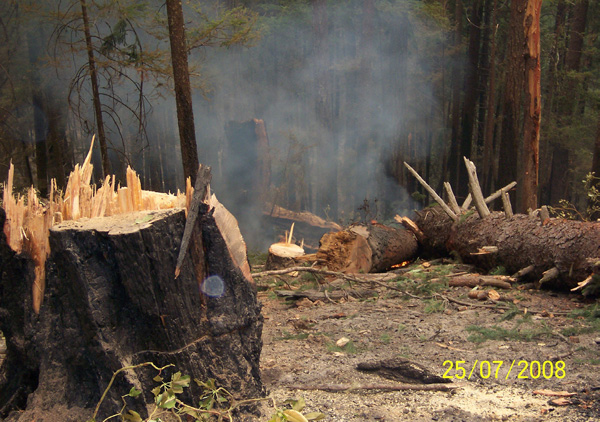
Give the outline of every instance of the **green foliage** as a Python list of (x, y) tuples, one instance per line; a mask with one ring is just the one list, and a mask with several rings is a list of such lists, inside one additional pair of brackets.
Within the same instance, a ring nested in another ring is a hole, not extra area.
[(424, 310), (424, 312), (429, 314), (434, 313), (440, 313), (444, 311), (445, 309), (445, 305), (444, 301), (434, 299), (430, 299), (425, 302), (426, 304)]
[(598, 187), (600, 186), (600, 178), (595, 176), (594, 172), (589, 172), (582, 181), (587, 199), (587, 207), (585, 211), (578, 210), (576, 206), (566, 199), (562, 199), (559, 201), (560, 207), (549, 207), (549, 209), (556, 217), (572, 220), (578, 220), (589, 221), (593, 218), (597, 218), (600, 214), (600, 191)]
[(491, 275), (508, 275), (506, 268), (503, 266), (498, 266), (489, 271), (490, 276)]
[[(190, 387), (190, 376), (177, 372), (171, 375), (170, 380), (166, 381), (162, 374), (165, 369), (174, 365), (168, 365), (159, 368), (151, 362), (146, 362), (138, 365), (121, 368), (115, 372), (96, 407), (93, 416), (86, 422), (95, 422), (100, 407), (118, 374), (124, 371), (149, 366), (153, 367), (159, 373), (152, 379), (160, 384), (151, 390), (154, 397), (154, 407), (149, 410), (149, 416), (144, 420), (138, 412), (127, 408), (126, 397), (138, 398), (142, 392), (133, 386), (127, 394), (122, 396), (123, 406), (119, 413), (106, 418), (103, 422), (117, 418), (126, 422), (162, 422), (164, 417), (170, 414), (178, 420), (193, 420), (197, 422), (205, 422), (215, 418), (219, 421), (234, 421), (232, 414), (239, 407), (255, 402), (266, 400), (262, 398), (236, 401), (226, 389), (218, 387), (214, 378), (206, 381), (194, 380), (201, 389), (197, 408), (181, 401), (178, 396), (183, 393), (185, 389)], [(305, 408), (304, 398), (286, 401), (292, 408), (283, 410), (277, 407), (273, 401), (275, 412), (269, 421), (285, 421), (296, 422), (321, 420), (325, 417), (322, 413), (312, 412), (304, 415), (300, 412)]]

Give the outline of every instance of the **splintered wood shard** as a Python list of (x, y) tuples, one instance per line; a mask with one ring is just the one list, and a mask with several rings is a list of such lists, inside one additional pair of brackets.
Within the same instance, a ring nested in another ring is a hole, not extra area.
[(484, 218), (490, 215), (490, 212), (486, 204), (479, 184), (475, 166), (474, 163), (467, 158), (463, 156), (469, 179), (469, 188), (472, 195), (476, 210), (481, 218)]
[(51, 181), (48, 201), (41, 202), (32, 186), (25, 195), (13, 194), (14, 174), (14, 165), (10, 165), (7, 181), (4, 185), (3, 205), (6, 215), (6, 220), (3, 229), (10, 247), (17, 252), (26, 251), (32, 258), (35, 265), (35, 280), (33, 284), (33, 310), (38, 313), (42, 303), (45, 287), (45, 262), (50, 252), (49, 241), (49, 230), (55, 225), (64, 221), (85, 218), (104, 217), (142, 210), (154, 210), (184, 207), (186, 203), (186, 194), (175, 195), (141, 190), (140, 178), (131, 168), (127, 169), (126, 177), (127, 187), (116, 186), (115, 176), (107, 176), (100, 188), (90, 185), (93, 169), (91, 161), (94, 138), (92, 140), (89, 152), (81, 165), (77, 164), (69, 176), (67, 183), (62, 195), (58, 193), (55, 180)]
[(419, 182), (427, 191), (442, 208), (447, 214), (449, 216), (454, 220), (458, 220), (458, 217), (443, 200), (435, 191), (434, 189), (430, 187), (427, 183), (408, 163), (404, 162), (404, 164), (409, 171)]
[(187, 216), (186, 222), (175, 271), (175, 279), (179, 276), (180, 272), (189, 244), (195, 223), (199, 213), (200, 203), (208, 201), (209, 184), (212, 177), (210, 167), (201, 165), (200, 163), (198, 171), (193, 194)]

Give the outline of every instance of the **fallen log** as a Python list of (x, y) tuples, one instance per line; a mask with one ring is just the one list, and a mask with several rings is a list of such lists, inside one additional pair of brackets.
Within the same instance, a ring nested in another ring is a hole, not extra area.
[(405, 229), (392, 227), (376, 223), (368, 225), (354, 225), (338, 232), (325, 234), (321, 239), (319, 249), (316, 255), (319, 263), (331, 270), (352, 273), (384, 272), (395, 265), (412, 260), (416, 257), (418, 249), (418, 242), (413, 234)]
[[(595, 263), (600, 260), (600, 224), (552, 218), (543, 221), (533, 216), (518, 214), (508, 219), (504, 213), (494, 212), (484, 219), (480, 218), (476, 214), (464, 215), (456, 223), (439, 208), (432, 208), (418, 213), (418, 217), (415, 221), (425, 236), (424, 246), (428, 251), (440, 254), (457, 253), (463, 261), (487, 270), (501, 265), (510, 273), (514, 273), (522, 279), (528, 278), (536, 280), (545, 286), (553, 288), (571, 289), (593, 273)], [(497, 248), (496, 252), (477, 254), (481, 249), (491, 246)]]

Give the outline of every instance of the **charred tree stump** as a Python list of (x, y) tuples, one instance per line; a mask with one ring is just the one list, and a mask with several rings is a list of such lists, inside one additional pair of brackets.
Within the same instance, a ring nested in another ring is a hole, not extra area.
[(448, 254), (451, 250), (458, 254), (464, 262), (473, 264), (486, 270), (501, 265), (509, 272), (519, 274), (526, 268), (527, 276), (548, 287), (565, 289), (574, 287), (593, 273), (596, 262), (600, 260), (600, 224), (551, 218), (543, 221), (536, 217), (522, 214), (507, 218), (504, 213), (494, 212), (484, 219), (480, 218), (475, 214), (465, 215), (456, 223), (438, 207), (420, 212), (416, 222), (425, 235), (424, 246), (429, 253)]
[[(34, 266), (26, 258), (12, 254), (2, 232), (0, 236), (1, 291), (0, 304), (1, 327), (7, 339), (7, 357), (0, 376), (0, 409), (4, 418), (12, 410), (20, 408), (26, 410), (12, 413), (6, 419), (14, 421), (81, 421), (89, 418), (115, 371), (123, 367), (148, 362), (161, 366), (175, 364), (173, 372), (180, 371), (200, 380), (213, 379), (239, 399), (264, 396), (259, 369), (261, 346), (262, 318), (254, 286), (234, 263), (209, 204), (202, 203), (190, 246), (178, 278), (174, 280), (174, 272), (185, 223), (185, 210), (146, 211), (110, 217), (66, 222), (50, 230), (51, 254), (46, 263), (47, 272), (45, 298), (38, 317), (32, 313), (30, 295)], [(122, 405), (121, 398), (134, 386), (146, 393), (132, 406), (144, 417), (146, 404), (154, 401), (149, 392), (156, 384), (151, 380), (157, 372), (139, 368), (119, 375), (101, 406), (97, 421), (119, 412)], [(198, 392), (190, 388), (190, 396), (198, 397)]]
[(403, 228), (398, 228), (377, 224), (371, 225), (354, 225), (342, 231), (326, 234), (322, 237), (317, 255), (317, 261), (331, 270), (351, 273), (368, 272), (381, 272), (401, 263), (415, 258), (418, 250), (418, 244), (414, 235)]

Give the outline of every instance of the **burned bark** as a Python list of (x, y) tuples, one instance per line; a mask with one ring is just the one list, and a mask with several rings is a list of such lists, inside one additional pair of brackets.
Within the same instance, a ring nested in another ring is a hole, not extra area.
[[(592, 272), (595, 261), (600, 258), (600, 224), (551, 218), (543, 221), (537, 217), (521, 214), (508, 218), (503, 213), (495, 212), (484, 219), (480, 218), (474, 213), (465, 215), (456, 223), (438, 208), (421, 211), (416, 222), (425, 235), (424, 247), (429, 253), (446, 254), (452, 252), (458, 254), (464, 262), (486, 269), (502, 266), (510, 273), (515, 273), (527, 267), (533, 266), (526, 276), (535, 280), (544, 280), (544, 286), (562, 289), (575, 287), (577, 283), (587, 278)], [(491, 252), (482, 253), (487, 250)]]
[[(88, 419), (115, 371), (125, 366), (151, 362), (159, 366), (174, 364), (175, 370), (201, 380), (213, 379), (237, 398), (261, 397), (264, 393), (259, 370), (262, 318), (254, 287), (235, 264), (208, 204), (202, 203), (189, 250), (176, 280), (173, 276), (185, 223), (184, 210), (147, 211), (103, 218), (66, 222), (52, 228), (50, 234), (51, 254), (46, 263), (47, 272), (44, 304), (37, 317), (32, 313), (30, 294), (33, 272), (33, 264), (12, 252), (6, 244), (4, 235), (0, 234), (0, 253), (2, 269), (0, 306), (1, 326), (7, 340), (7, 360), (0, 379), (0, 407), (3, 416), (13, 409), (27, 409), (8, 415), (8, 420), (48, 422)], [(122, 405), (121, 399), (133, 386), (147, 393), (155, 386), (152, 379), (157, 373), (141, 368), (119, 375), (100, 408), (97, 421), (119, 412)], [(149, 393), (132, 406), (144, 417), (146, 411), (144, 402), (153, 403), (153, 397)], [(198, 394), (191, 387), (190, 397)]]
[(342, 231), (327, 234), (322, 237), (317, 255), (317, 261), (331, 270), (353, 273), (382, 272), (389, 269), (393, 266), (415, 258), (418, 250), (418, 244), (414, 234), (402, 228), (396, 228), (379, 224), (370, 225), (354, 225)]

